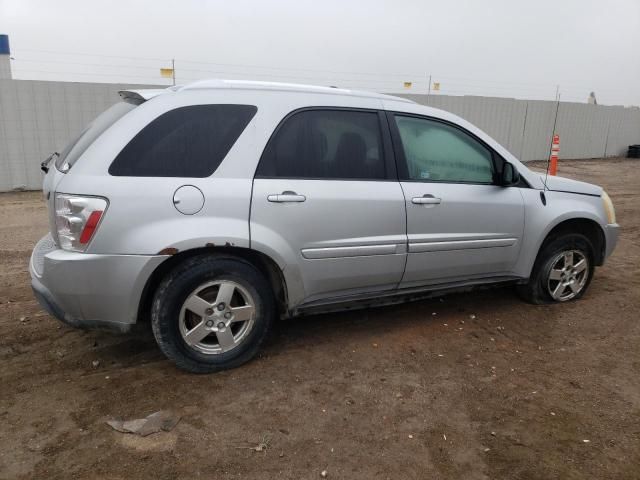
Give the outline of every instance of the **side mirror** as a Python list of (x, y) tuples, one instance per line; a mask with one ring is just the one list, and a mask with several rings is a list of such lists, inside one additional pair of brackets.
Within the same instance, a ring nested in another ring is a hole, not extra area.
[(501, 186), (512, 186), (517, 184), (520, 180), (520, 176), (518, 171), (512, 164), (508, 162), (504, 162), (502, 170), (501, 181)]

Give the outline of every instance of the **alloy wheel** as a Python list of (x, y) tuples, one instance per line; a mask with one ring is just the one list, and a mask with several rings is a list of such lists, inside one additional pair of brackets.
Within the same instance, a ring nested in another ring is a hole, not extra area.
[(588, 260), (582, 251), (575, 250), (569, 250), (556, 255), (552, 261), (547, 282), (547, 288), (549, 293), (554, 300), (561, 302), (570, 300), (579, 294), (586, 285), (589, 274), (589, 265)]
[(249, 334), (254, 326), (256, 309), (254, 300), (247, 290), (237, 283), (230, 280), (219, 280), (204, 284), (195, 289), (186, 299), (180, 311), (179, 324), (180, 333), (187, 346), (201, 353), (209, 355), (216, 355), (230, 351), (239, 346)]

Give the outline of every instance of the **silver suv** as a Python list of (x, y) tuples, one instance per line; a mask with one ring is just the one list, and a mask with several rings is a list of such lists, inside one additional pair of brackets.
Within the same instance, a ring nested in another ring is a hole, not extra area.
[(119, 92), (123, 100), (99, 116), (60, 154), (54, 154), (42, 165), (51, 232), (36, 245), (30, 263), (33, 291), (44, 308), (63, 322), (78, 327), (106, 327), (125, 332), (135, 324), (149, 319), (160, 349), (180, 367), (193, 372), (209, 372), (240, 365), (255, 356), (274, 319), (308, 313), (392, 303), (449, 290), (490, 283), (513, 282), (524, 299), (539, 304), (577, 299), (586, 291), (594, 271), (614, 249), (618, 232), (613, 206), (607, 194), (598, 186), (534, 173), (483, 132), (455, 115), (395, 97), (333, 88), (240, 81), (203, 81), (179, 88)]

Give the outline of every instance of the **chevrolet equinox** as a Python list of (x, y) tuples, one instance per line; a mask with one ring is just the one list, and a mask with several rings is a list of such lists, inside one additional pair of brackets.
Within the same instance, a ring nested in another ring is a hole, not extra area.
[(75, 327), (105, 327), (123, 332), (148, 319), (160, 349), (181, 368), (194, 372), (210, 372), (238, 366), (256, 355), (275, 318), (398, 302), (440, 292), (491, 283), (512, 282), (523, 299), (536, 304), (571, 301), (583, 296), (595, 270), (613, 250), (619, 233), (611, 200), (600, 186), (532, 172), (492, 138), (456, 115), (391, 96), (334, 88), (260, 82), (207, 80), (180, 87), (119, 92), (122, 100), (99, 116), (61, 152), (44, 161), (44, 193), (49, 211), (50, 233), (36, 244), (30, 262), (33, 290), (42, 307), (60, 320)]

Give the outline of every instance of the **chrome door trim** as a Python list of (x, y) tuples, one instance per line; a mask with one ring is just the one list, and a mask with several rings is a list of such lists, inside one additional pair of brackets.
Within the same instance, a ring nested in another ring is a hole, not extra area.
[(306, 259), (322, 259), (346, 257), (381, 255), (389, 255), (401, 253), (405, 253), (406, 248), (404, 244), (386, 244), (382, 245), (374, 245), (335, 247), (319, 248), (309, 248), (301, 250), (302, 256)]
[(484, 239), (464, 240), (446, 241), (424, 242), (419, 242), (409, 243), (408, 249), (409, 253), (417, 253), (437, 251), (489, 248), (496, 247), (507, 247), (515, 245), (517, 241), (517, 238), (501, 238), (499, 239)]

